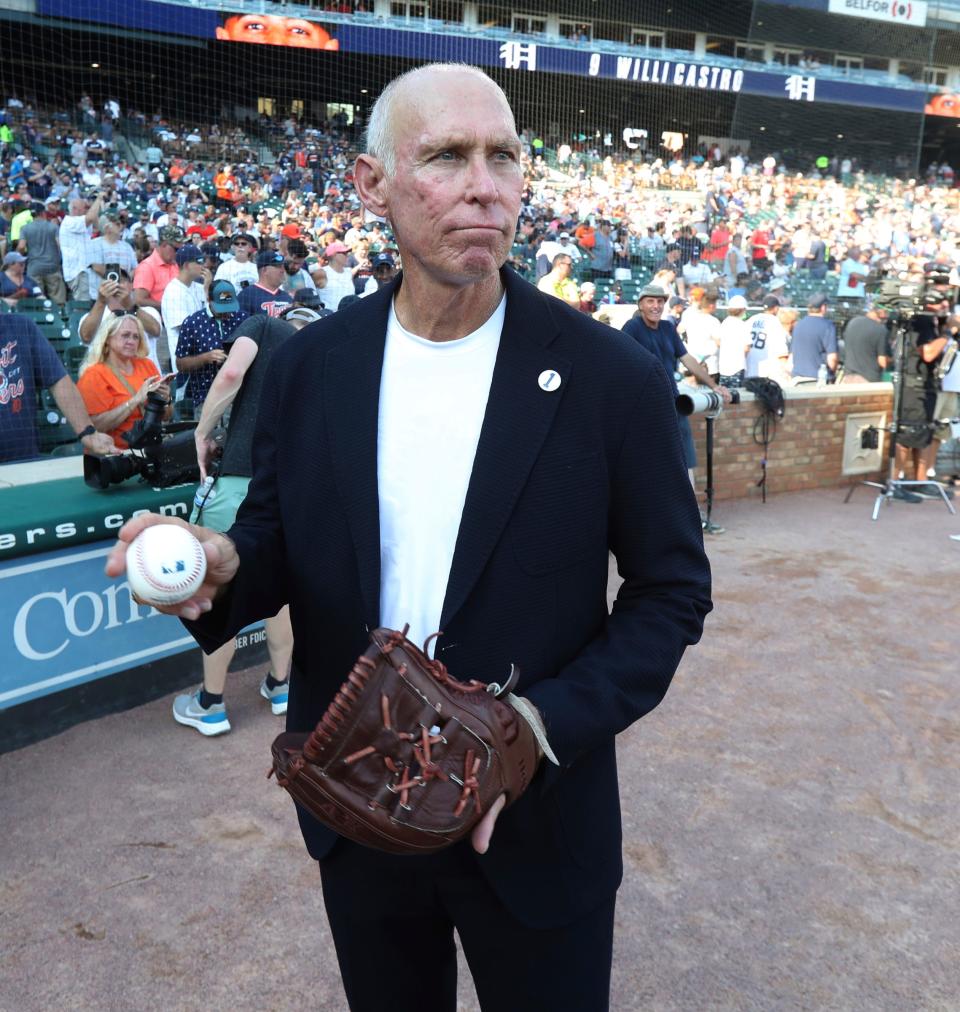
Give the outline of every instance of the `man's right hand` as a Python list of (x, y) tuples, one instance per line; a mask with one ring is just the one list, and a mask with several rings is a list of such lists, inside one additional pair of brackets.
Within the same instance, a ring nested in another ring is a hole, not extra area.
[(151, 513), (139, 516), (127, 522), (118, 532), (118, 541), (107, 557), (105, 572), (108, 577), (115, 578), (122, 576), (126, 571), (126, 551), (139, 533), (148, 527), (158, 524), (176, 525), (189, 531), (200, 541), (206, 557), (207, 567), (204, 582), (195, 595), (186, 601), (171, 605), (161, 605), (146, 599), (140, 602), (152, 606), (162, 613), (190, 620), (196, 620), (204, 613), (210, 611), (216, 598), (232, 581), (239, 567), (239, 558), (232, 541), (221, 534), (205, 528), (189, 524), (182, 520)]
[(105, 280), (100, 283), (97, 299), (105, 305), (109, 299), (116, 297), (119, 290), (119, 284), (113, 281)]

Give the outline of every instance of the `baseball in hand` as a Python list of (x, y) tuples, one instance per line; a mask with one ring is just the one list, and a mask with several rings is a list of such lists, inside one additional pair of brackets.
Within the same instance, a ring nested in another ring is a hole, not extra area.
[(163, 605), (176, 604), (190, 599), (201, 587), (206, 571), (206, 558), (201, 544), (190, 532), (179, 526), (168, 524), (157, 524), (146, 528), (134, 539), (127, 550), (126, 559), (127, 579), (132, 592), (143, 601)]

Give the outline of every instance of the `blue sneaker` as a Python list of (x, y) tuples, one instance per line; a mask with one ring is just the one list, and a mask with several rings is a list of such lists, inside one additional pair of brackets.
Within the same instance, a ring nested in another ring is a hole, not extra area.
[(271, 703), (271, 710), (274, 715), (282, 715), (287, 712), (288, 694), (288, 683), (284, 682), (271, 689), (267, 687), (266, 676), (261, 683), (260, 688), (260, 694)]
[(173, 716), (178, 723), (195, 728), (202, 734), (206, 736), (214, 736), (230, 732), (231, 728), (223, 703), (213, 704), (206, 710), (199, 703), (200, 691), (195, 693), (179, 695), (175, 699), (173, 705)]

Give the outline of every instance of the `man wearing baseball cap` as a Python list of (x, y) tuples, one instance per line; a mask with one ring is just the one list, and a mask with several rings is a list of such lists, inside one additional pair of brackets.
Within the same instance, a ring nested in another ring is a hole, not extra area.
[(13, 308), (20, 299), (30, 297), (38, 297), (43, 294), (38, 282), (25, 273), (25, 267), (27, 258), (16, 251), (7, 253), (2, 262), (3, 269), (0, 273), (0, 298)]
[[(388, 253), (380, 253), (375, 256), (372, 262), (373, 278), (376, 282), (377, 290), (391, 283), (398, 273), (395, 261), (392, 255)], [(369, 282), (363, 293), (363, 295), (369, 294)]]
[(208, 305), (189, 316), (181, 324), (176, 351), (176, 369), (187, 375), (186, 396), (192, 400), (195, 413), (200, 409), (218, 370), (227, 357), (226, 345), (231, 342), (233, 332), (246, 316), (240, 308), (235, 287), (226, 280), (215, 281), (210, 285)]
[[(673, 322), (663, 318), (668, 293), (657, 285), (648, 285), (639, 292), (638, 299), (639, 315), (627, 321), (622, 330), (632, 337), (661, 362), (668, 376), (673, 377), (680, 362), (699, 383), (708, 386), (721, 395), (726, 403), (732, 399), (729, 390), (720, 386), (709, 374), (705, 366), (689, 353), (680, 338)], [(684, 457), (691, 483), (694, 479), (693, 474), (697, 461), (692, 434), (688, 420), (682, 416), (678, 416), (682, 439)]]
[(186, 241), (186, 234), (177, 226), (165, 226), (158, 229), (158, 243), (156, 249), (137, 266), (134, 276), (134, 296), (138, 305), (151, 307), (161, 312), (161, 303), (165, 289), (178, 275), (179, 267), (176, 262), (176, 252)]
[(44, 211), (22, 227), (18, 246), (19, 252), (27, 254), (26, 270), (42, 289), (45, 296), (62, 307), (66, 303), (67, 292), (61, 269), (61, 256), (59, 244), (59, 198), (49, 196), (44, 203)]
[(334, 241), (324, 249), (325, 262), (322, 272), (318, 272), (318, 284), (325, 306), (335, 312), (339, 307), (341, 299), (346, 296), (356, 294), (351, 271), (347, 269), (348, 256), (350, 252), (349, 247), (339, 241)]
[(255, 260), (259, 278), (256, 283), (241, 290), (238, 300), (240, 307), (246, 316), (264, 313), (271, 317), (278, 317), (286, 306), (292, 302), (292, 296), (281, 288), (285, 275), (285, 258), (279, 251), (269, 250), (261, 250)]
[[(212, 280), (210, 273), (203, 265), (204, 257), (200, 248), (192, 243), (185, 243), (175, 252), (175, 262), (178, 268), (178, 274), (167, 286), (162, 296), (161, 313), (166, 333), (172, 368), (176, 368), (176, 352), (180, 328), (185, 320), (192, 314), (202, 310), (206, 304), (206, 291)], [(178, 383), (177, 400), (183, 400), (183, 378)]]
[(238, 233), (232, 237), (230, 248), (232, 258), (220, 264), (215, 275), (215, 280), (225, 280), (230, 282), (238, 292), (249, 285), (256, 284), (259, 278), (258, 272), (254, 261), (258, 248), (257, 240), (251, 235), (247, 233)]

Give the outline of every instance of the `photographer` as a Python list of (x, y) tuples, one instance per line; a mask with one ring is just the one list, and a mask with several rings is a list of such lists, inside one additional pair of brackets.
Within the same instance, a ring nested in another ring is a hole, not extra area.
[(102, 280), (107, 276), (108, 268), (122, 268), (132, 278), (137, 266), (136, 254), (132, 246), (122, 238), (123, 226), (115, 214), (105, 214), (100, 217), (100, 227), (101, 235), (90, 242), (90, 272), (89, 281), (91, 298), (96, 298)]
[(101, 330), (91, 344), (81, 367), (77, 386), (96, 429), (110, 434), (118, 448), (127, 449), (125, 435), (143, 416), (143, 409), (150, 393), (156, 392), (164, 396), (168, 402), (164, 417), (169, 418), (172, 413), (168, 384), (173, 375), (161, 376), (156, 366), (148, 356), (148, 345), (143, 328), (134, 315), (118, 316)]
[[(896, 465), (906, 480), (926, 482), (933, 431), (933, 422), (939, 384), (936, 374), (936, 365), (947, 344), (948, 337), (943, 331), (943, 323), (949, 307), (947, 297), (942, 293), (932, 289), (923, 295), (923, 310), (912, 318), (905, 349), (900, 430), (897, 436)], [(900, 491), (900, 496), (914, 502), (913, 491), (906, 492)]]
[[(695, 379), (720, 394), (726, 404), (731, 402), (732, 396), (728, 389), (719, 385), (710, 375), (705, 366), (690, 354), (680, 339), (674, 324), (662, 317), (668, 294), (656, 285), (647, 285), (638, 295), (638, 313), (624, 325), (623, 332), (630, 335), (659, 360), (670, 377), (675, 376), (678, 364), (682, 364)], [(694, 484), (694, 470), (697, 464), (696, 454), (689, 422), (684, 416), (678, 416), (682, 439), (684, 456), (691, 484)]]
[(115, 272), (109, 271), (99, 287), (97, 298), (89, 312), (81, 318), (78, 329), (79, 337), (85, 344), (89, 344), (98, 336), (100, 331), (117, 318), (126, 315), (133, 315), (144, 329), (148, 343), (150, 359), (160, 368), (157, 352), (157, 340), (161, 331), (160, 314), (153, 308), (138, 306), (134, 300), (132, 278), (123, 268)]

